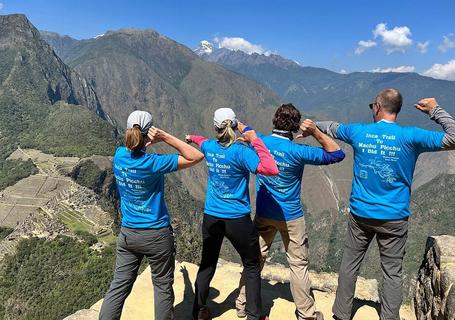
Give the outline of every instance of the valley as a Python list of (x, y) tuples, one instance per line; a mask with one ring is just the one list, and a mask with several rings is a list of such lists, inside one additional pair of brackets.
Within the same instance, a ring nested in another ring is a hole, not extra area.
[[(282, 57), (225, 51), (209, 56), (199, 55), (183, 45), (153, 30), (123, 29), (106, 32), (103, 36), (81, 40), (37, 30), (24, 15), (0, 16), (0, 224), (8, 234), (0, 242), (0, 300), (0, 318), (7, 320), (59, 320), (79, 309), (88, 308), (101, 298), (110, 282), (114, 265), (115, 236), (119, 228), (118, 198), (111, 168), (112, 156), (117, 146), (121, 144), (127, 116), (133, 110), (141, 109), (152, 112), (155, 125), (180, 137), (189, 132), (213, 137), (212, 114), (216, 108), (226, 106), (234, 108), (241, 119), (266, 135), (271, 130), (273, 113), (282, 101), (293, 101), (307, 117), (343, 121), (369, 121), (368, 104), (378, 89), (387, 86), (398, 86), (410, 102), (421, 94), (440, 96), (448, 111), (455, 112), (454, 82), (433, 79), (413, 74), (389, 74), (357, 73), (343, 75), (320, 68), (302, 67)], [(306, 166), (302, 193), (310, 239), (311, 254), (310, 267), (317, 272), (337, 272), (343, 247), (352, 174), (352, 149), (343, 144), (347, 159), (333, 166)], [(406, 296), (410, 298), (427, 236), (442, 233), (455, 234), (452, 218), (455, 205), (450, 193), (455, 187), (455, 151), (421, 155), (415, 173), (409, 248), (405, 263)], [(201, 243), (200, 229), (206, 180), (206, 167), (201, 165), (166, 177), (166, 200), (176, 234), (177, 260), (199, 264)], [(379, 279), (381, 274), (377, 250), (372, 248), (361, 274), (366, 277)], [(403, 123), (436, 129), (431, 121), (408, 107), (403, 114)], [(268, 262), (287, 264), (278, 236)], [(230, 245), (223, 245), (222, 258), (238, 262), (238, 256)], [(150, 152), (175, 152), (162, 144), (151, 147)], [(50, 293), (42, 298), (34, 291), (38, 285)], [(44, 271), (38, 277), (34, 268), (37, 262)], [(254, 178), (249, 186), (254, 206)], [(225, 276), (235, 278), (237, 273), (225, 272)], [(223, 292), (218, 301), (224, 300), (229, 292)], [(301, 142), (314, 145), (312, 138)]]

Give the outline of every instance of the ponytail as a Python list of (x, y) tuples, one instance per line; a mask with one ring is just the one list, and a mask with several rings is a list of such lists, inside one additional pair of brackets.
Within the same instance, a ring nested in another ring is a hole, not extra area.
[(140, 126), (135, 125), (134, 127), (126, 130), (125, 137), (125, 144), (127, 148), (128, 149), (132, 151), (139, 151), (143, 149), (145, 144), (144, 137), (139, 127)]
[(220, 144), (224, 147), (228, 147), (234, 143), (236, 139), (236, 135), (234, 129), (232, 128), (233, 122), (230, 120), (226, 120), (222, 122), (223, 128), (217, 128), (217, 138)]

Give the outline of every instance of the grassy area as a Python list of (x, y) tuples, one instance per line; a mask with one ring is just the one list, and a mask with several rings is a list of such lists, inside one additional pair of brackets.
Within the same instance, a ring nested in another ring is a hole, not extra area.
[(103, 296), (111, 281), (115, 262), (115, 256), (113, 248), (109, 247), (99, 253), (90, 249), (87, 243), (64, 237), (60, 237), (52, 241), (34, 238), (22, 240), (19, 244), (16, 255), (6, 257), (0, 272), (0, 319), (31, 320), (60, 320), (80, 309), (89, 307)]
[(5, 238), (12, 232), (13, 232), (13, 229), (12, 228), (0, 226), (0, 240), (4, 239)]
[(96, 227), (94, 223), (86, 219), (80, 212), (73, 210), (70, 206), (60, 203), (61, 210), (58, 211), (57, 216), (68, 228), (74, 232), (81, 232), (94, 233)]

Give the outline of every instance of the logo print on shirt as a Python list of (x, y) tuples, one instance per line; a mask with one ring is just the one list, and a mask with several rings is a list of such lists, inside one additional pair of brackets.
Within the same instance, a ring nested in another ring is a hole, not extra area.
[[(391, 183), (396, 182), (397, 178), (393, 169), (390, 165), (377, 159), (371, 159), (368, 164), (359, 163), (360, 167), (372, 169), (375, 174), (379, 175), (382, 181), (387, 183)], [(366, 174), (366, 177), (368, 177), (368, 174)], [(361, 176), (363, 179), (362, 175)]]

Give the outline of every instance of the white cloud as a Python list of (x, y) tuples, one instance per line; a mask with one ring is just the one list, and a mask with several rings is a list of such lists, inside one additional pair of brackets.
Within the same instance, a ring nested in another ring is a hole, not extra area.
[(454, 35), (452, 33), (445, 36), (443, 36), (443, 42), (442, 44), (438, 46), (438, 50), (443, 53), (445, 53), (450, 49), (455, 47), (455, 40), (452, 40), (450, 37)]
[(438, 79), (449, 80), (455, 80), (455, 59), (448, 61), (448, 63), (444, 64), (435, 64), (429, 69), (423, 72), (423, 75), (431, 77)]
[(248, 54), (256, 53), (269, 55), (271, 51), (267, 51), (260, 45), (251, 43), (245, 39), (240, 37), (225, 37), (221, 38), (215, 37), (214, 42), (218, 43), (219, 48), (224, 48), (235, 51), (238, 50), (242, 51)]
[(370, 71), (372, 72), (379, 73), (384, 73), (393, 72), (400, 73), (413, 72), (415, 71), (415, 67), (413, 66), (399, 66), (399, 67), (377, 68), (376, 68)]
[(358, 42), (358, 47), (356, 48), (354, 53), (357, 55), (359, 55), (366, 51), (368, 49), (373, 47), (377, 45), (377, 43), (371, 40), (364, 41), (362, 40)]
[(1, 11), (4, 7), (4, 4), (0, 2), (0, 9)]
[(429, 44), (431, 42), (427, 41), (424, 41), (426, 42), (418, 42), (417, 45), (419, 51), (423, 54), (427, 53)]
[(387, 29), (387, 25), (385, 23), (381, 23), (376, 26), (375, 30), (373, 30), (373, 34), (375, 38), (381, 37), (382, 41), (387, 53), (390, 54), (394, 52), (400, 52), (404, 53), (409, 46), (412, 45), (411, 32), (407, 26), (395, 27), (392, 29)]

